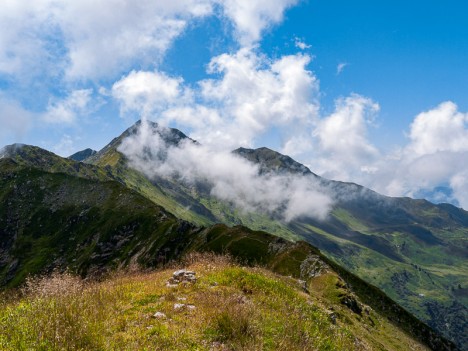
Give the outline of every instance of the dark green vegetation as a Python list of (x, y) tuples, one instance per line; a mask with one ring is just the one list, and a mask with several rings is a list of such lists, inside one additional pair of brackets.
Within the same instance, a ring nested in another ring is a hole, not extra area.
[[(468, 277), (466, 241), (468, 224), (467, 212), (449, 205), (434, 205), (425, 201), (402, 198), (387, 198), (354, 184), (327, 181), (311, 173), (308, 169), (289, 158), (264, 148), (256, 150), (240, 149), (235, 152), (260, 165), (260, 172), (292, 172), (317, 179), (336, 195), (336, 204), (328, 220), (321, 222), (308, 217), (288, 223), (261, 213), (246, 213), (214, 198), (202, 187), (188, 186), (174, 179), (149, 178), (128, 166), (126, 158), (116, 150), (123, 138), (135, 132), (135, 125), (101, 151), (87, 159), (88, 164), (74, 162), (33, 147), (12, 148), (0, 162), (2, 170), (0, 240), (0, 278), (11, 286), (21, 281), (27, 273), (68, 266), (82, 275), (102, 272), (108, 269), (136, 263), (142, 266), (154, 266), (193, 250), (229, 251), (247, 261), (255, 260), (285, 274), (293, 272), (291, 267), (303, 261), (308, 253), (272, 253), (269, 240), (263, 241), (265, 234), (238, 227), (230, 229), (222, 225), (201, 230), (197, 225), (209, 226), (220, 221), (229, 225), (244, 225), (256, 230), (264, 230), (288, 239), (304, 239), (320, 248), (331, 261), (327, 261), (337, 270), (342, 266), (379, 288), (412, 313), (463, 347), (466, 343), (467, 299), (466, 292)], [(365, 300), (379, 294), (354, 275), (350, 275)], [(176, 144), (186, 136), (176, 130), (169, 130), (162, 135), (167, 144)], [(418, 325), (403, 318), (406, 327)], [(157, 205), (173, 213), (175, 218)], [(293, 245), (280, 240), (281, 245)], [(379, 296), (373, 304), (378, 306)]]
[[(178, 219), (141, 195), (114, 181), (103, 181), (90, 180), (59, 173), (50, 173), (34, 168), (24, 167), (9, 159), (0, 159), (0, 283), (4, 286), (16, 286), (24, 281), (27, 275), (51, 271), (56, 268), (69, 269), (84, 276), (100, 274), (110, 269), (125, 266), (155, 267), (181, 257), (185, 253), (195, 251), (229, 252), (243, 262), (265, 266), (287, 275), (300, 273), (299, 265), (312, 251), (311, 247), (293, 243), (267, 234), (240, 227), (229, 228), (222, 224), (204, 229)], [(273, 247), (282, 252), (277, 256)]]

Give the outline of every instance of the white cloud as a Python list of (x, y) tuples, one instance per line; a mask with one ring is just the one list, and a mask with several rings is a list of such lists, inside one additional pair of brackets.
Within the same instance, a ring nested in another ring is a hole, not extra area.
[(434, 108), (417, 115), (410, 126), (409, 143), (395, 152), (374, 163), (377, 170), (372, 176), (360, 180), (366, 185), (391, 196), (414, 196), (421, 192), (430, 193), (438, 186), (446, 184), (453, 190), (453, 196), (463, 208), (468, 208), (468, 199), (465, 192), (468, 169), (468, 114), (459, 112), (457, 106), (451, 102), (445, 102)]
[(357, 95), (353, 95), (346, 98), (337, 100), (335, 112), (319, 121), (313, 132), (313, 135), (317, 141), (318, 153), (318, 168), (319, 173), (331, 178), (345, 180), (351, 180), (367, 166), (374, 162), (379, 155), (377, 148), (371, 144), (367, 138), (368, 125), (372, 123), (375, 115), (379, 110), (379, 105), (367, 98)]
[[(209, 79), (201, 82), (201, 94), (204, 100), (217, 107), (224, 119), (224, 130), (229, 130), (231, 141), (246, 146), (252, 145), (254, 139), (272, 127), (287, 128), (292, 124), (301, 125), (309, 123), (317, 117), (318, 105), (317, 95), (318, 89), (318, 82), (314, 75), (305, 68), (310, 61), (310, 57), (306, 55), (299, 55), (284, 56), (273, 62), (247, 49), (242, 49), (235, 54), (231, 55), (224, 54), (213, 59), (209, 66), (210, 73), (222, 74), (221, 79)], [(197, 132), (201, 137), (204, 133)]]
[(345, 62), (344, 62), (337, 64), (336, 73), (337, 75), (341, 74), (343, 71), (349, 64)]
[(453, 102), (448, 101), (441, 104), (434, 109), (422, 113), (417, 116), (411, 125), (409, 135), (411, 142), (407, 147), (406, 152), (412, 156), (419, 156), (434, 153), (440, 151), (468, 151), (468, 113), (461, 113)]
[(1, 5), (0, 18), (0, 73), (20, 80), (24, 80), (26, 85), (33, 77), (43, 75), (45, 71), (51, 76), (56, 76), (60, 68), (60, 63), (56, 60), (59, 53), (54, 41), (51, 37), (54, 37), (57, 33), (57, 28), (51, 20), (53, 4), (50, 0), (25, 1), (17, 0), (3, 0)]
[(308, 129), (307, 129), (301, 133), (292, 136), (285, 141), (282, 147), (280, 152), (291, 157), (300, 156), (309, 153), (313, 150), (314, 143), (311, 135), (310, 134)]
[[(21, 79), (43, 74), (59, 77), (64, 73), (67, 78), (73, 80), (97, 80), (116, 76), (136, 66), (144, 68), (155, 67), (176, 38), (182, 33), (190, 22), (197, 19), (222, 13), (232, 23), (237, 37), (242, 45), (252, 45), (260, 39), (263, 31), (272, 25), (281, 22), (285, 10), (295, 4), (297, 0), (175, 0), (170, 1), (156, 0), (140, 0), (136, 2), (127, 0), (104, 0), (100, 1), (88, 0), (73, 1), (59, 0), (37, 0), (32, 2), (23, 0), (3, 0), (0, 15), (0, 72)], [(213, 11), (216, 6), (220, 7), (222, 11)]]
[(134, 111), (138, 112), (141, 116), (146, 117), (160, 112), (178, 103), (182, 103), (184, 93), (184, 89), (182, 85), (183, 81), (181, 78), (172, 78), (163, 73), (158, 72), (132, 71), (131, 73), (114, 84), (111, 92), (113, 97), (121, 103), (121, 116), (129, 112)]
[[(444, 102), (435, 108), (417, 115), (411, 125), (407, 144), (389, 153), (383, 153), (367, 139), (368, 129), (373, 123), (373, 119), (380, 107), (371, 100), (357, 95), (353, 95), (345, 99), (338, 100), (335, 112), (319, 121), (314, 130), (309, 149), (300, 154), (314, 171), (328, 178), (355, 182), (390, 196), (417, 196), (423, 192), (429, 195), (437, 186), (449, 185), (453, 191), (453, 196), (463, 208), (468, 208), (468, 198), (465, 194), (468, 171), (468, 114), (460, 112), (453, 102)], [(434, 192), (434, 199), (440, 198), (440, 193)]]
[(243, 46), (249, 46), (260, 40), (263, 31), (274, 24), (280, 23), (283, 19), (284, 11), (293, 5), (297, 4), (298, 0), (217, 0), (223, 6), (223, 10), (226, 16), (233, 22), (236, 29), (240, 44)]
[(175, 38), (182, 33), (190, 20), (212, 14), (212, 0), (185, 0), (161, 1), (141, 0), (137, 2), (116, 0), (95, 1), (89, 0), (74, 1), (56, 0), (38, 0), (33, 2), (21, 0), (3, 0), (0, 15), (0, 72), (23, 77), (46, 69), (64, 71), (69, 79), (96, 79), (113, 76), (129, 69), (132, 65), (149, 66), (160, 60)]
[[(453, 196), (459, 203), (464, 209), (468, 209), (468, 167), (466, 167), (465, 170), (461, 171), (450, 177), (450, 185), (453, 191)], [(464, 160), (468, 160), (468, 153), (465, 153)]]
[(208, 67), (209, 73), (219, 75), (218, 78), (202, 80), (198, 83), (199, 89), (192, 89), (183, 85), (182, 79), (169, 77), (160, 72), (133, 72), (113, 86), (113, 96), (120, 101), (123, 114), (133, 110), (145, 117), (152, 116), (164, 124), (175, 123), (182, 128), (190, 128), (193, 137), (206, 144), (215, 144), (219, 147), (228, 148), (240, 145), (248, 146), (253, 144), (253, 140), (273, 127), (289, 129), (291, 124), (297, 126), (310, 124), (318, 115), (318, 82), (315, 77), (306, 67), (311, 59), (305, 55), (296, 55), (284, 56), (273, 62), (248, 49), (244, 48), (232, 55), (224, 54), (212, 59)]
[(93, 89), (79, 89), (71, 92), (66, 98), (59, 100), (52, 100), (49, 104), (46, 111), (42, 114), (42, 119), (48, 123), (61, 124), (70, 124), (75, 122), (77, 118), (81, 118), (89, 114), (92, 109), (92, 99)]
[(294, 40), (295, 44), (296, 47), (302, 50), (305, 50), (311, 48), (311, 45), (306, 44), (304, 41), (299, 38), (296, 37)]
[(280, 215), (284, 220), (289, 221), (297, 217), (306, 216), (323, 219), (327, 216), (332, 204), (332, 198), (319, 185), (313, 177), (309, 177), (278, 175), (264, 175), (260, 176), (258, 167), (244, 159), (227, 151), (220, 151), (188, 141), (183, 143), (177, 147), (164, 144), (158, 133), (164, 133), (164, 130), (157, 132), (144, 121), (138, 133), (125, 139), (119, 149), (123, 153), (129, 158), (132, 166), (140, 170), (150, 177), (158, 176), (167, 177), (176, 177), (189, 185), (201, 182), (209, 187), (211, 195), (228, 202), (245, 211), (259, 211), (265, 213)]
[(70, 66), (67, 73), (70, 78), (89, 78), (111, 76), (116, 73), (124, 71), (134, 64), (148, 66), (158, 62), (172, 43), (175, 38), (182, 33), (187, 24), (191, 19), (208, 15), (212, 13), (211, 0), (183, 0), (164, 1), (142, 0), (137, 2), (114, 0), (101, 1), (81, 0), (82, 1), (63, 1), (57, 21), (62, 29), (69, 52)]

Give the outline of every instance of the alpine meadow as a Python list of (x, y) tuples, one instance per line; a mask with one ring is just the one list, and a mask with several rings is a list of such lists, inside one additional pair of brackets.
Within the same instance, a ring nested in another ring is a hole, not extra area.
[(341, 351), (468, 351), (468, 73), (468, 4), (455, 0), (442, 3), (408, 2), (273, 0), (79, 0), (4, 0), (0, 6), (0, 351), (32, 350), (55, 351), (72, 350)]

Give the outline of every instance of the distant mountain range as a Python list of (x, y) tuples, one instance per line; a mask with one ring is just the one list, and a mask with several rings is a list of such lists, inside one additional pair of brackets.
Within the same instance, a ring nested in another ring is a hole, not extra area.
[[(351, 288), (374, 291), (366, 282), (377, 287), (403, 307), (462, 348), (468, 348), (468, 249), (466, 243), (468, 235), (468, 212), (448, 204), (436, 205), (424, 200), (386, 197), (356, 184), (333, 181), (322, 178), (291, 158), (266, 148), (254, 149), (237, 148), (233, 153), (257, 165), (260, 175), (294, 175), (327, 189), (335, 195), (331, 213), (324, 220), (305, 215), (286, 221), (275, 213), (242, 211), (235, 204), (215, 197), (205, 183), (187, 183), (175, 176), (154, 174), (150, 177), (133, 165), (119, 149), (123, 140), (138, 133), (141, 123), (137, 123), (98, 152), (88, 149), (65, 159), (34, 146), (16, 145), (5, 147), (0, 153), (1, 208), (0, 217), (0, 277), (5, 285), (19, 284), (27, 274), (40, 272), (58, 266), (69, 266), (86, 275), (133, 263), (152, 266), (191, 250), (206, 249), (228, 250), (248, 260), (260, 262), (284, 270), (288, 265), (278, 264), (278, 257), (268, 254), (268, 246), (278, 240), (261, 230), (289, 240), (304, 240), (320, 249), (326, 261), (337, 269), (352, 272)], [(176, 129), (164, 129), (150, 122), (151, 133), (158, 136), (167, 146), (176, 147), (189, 138)], [(296, 245), (281, 241), (286, 246), (293, 257)], [(234, 230), (216, 223), (238, 227)], [(262, 249), (257, 247), (257, 242), (264, 242)]]

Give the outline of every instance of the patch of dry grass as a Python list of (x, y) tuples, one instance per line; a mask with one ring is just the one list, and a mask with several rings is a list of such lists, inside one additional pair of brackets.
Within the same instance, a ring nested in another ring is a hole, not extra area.
[[(240, 267), (230, 257), (205, 254), (186, 257), (183, 266), (197, 273), (198, 281), (194, 284), (182, 284), (176, 287), (167, 287), (166, 283), (177, 266), (155, 272), (117, 274), (102, 282), (85, 282), (67, 273), (29, 280), (23, 290), (23, 297), (0, 304), (0, 350), (220, 350), (367, 350), (376, 349), (358, 335), (353, 334), (352, 324), (342, 323), (334, 324), (329, 317), (323, 303), (302, 292), (300, 285), (293, 279), (278, 276), (264, 269)], [(195, 309), (183, 308), (175, 309), (174, 304), (195, 305)], [(165, 313), (163, 318), (153, 318), (156, 312)], [(375, 345), (383, 344), (379, 339)]]

